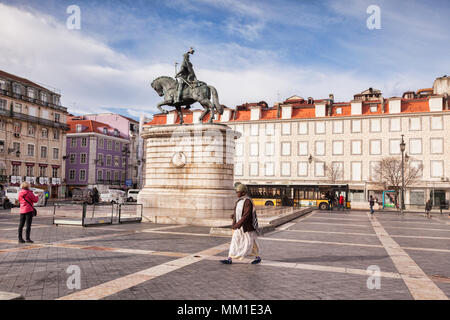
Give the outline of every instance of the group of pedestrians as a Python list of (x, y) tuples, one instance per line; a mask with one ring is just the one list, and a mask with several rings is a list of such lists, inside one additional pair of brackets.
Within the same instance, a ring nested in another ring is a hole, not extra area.
[(332, 210), (336, 208), (336, 206), (338, 211), (342, 210), (345, 211), (345, 196), (344, 198), (343, 194), (339, 194), (339, 196), (337, 196), (330, 192), (329, 191), (326, 195), (326, 197), (328, 200), (329, 206), (329, 210)]

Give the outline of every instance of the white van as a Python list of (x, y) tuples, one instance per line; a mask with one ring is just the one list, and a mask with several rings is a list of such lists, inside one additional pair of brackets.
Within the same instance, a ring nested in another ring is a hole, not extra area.
[[(5, 196), (13, 206), (18, 206), (20, 205), (18, 199), (19, 193), (21, 189), (18, 187), (10, 186), (12, 187), (7, 187), (5, 191)], [(35, 195), (39, 197), (39, 200), (36, 206), (43, 206), (45, 202), (44, 191), (45, 190), (34, 188), (30, 188), (30, 189)]]
[(100, 200), (100, 202), (115, 203), (123, 204), (125, 201), (125, 196), (126, 196), (125, 192), (121, 190), (110, 189), (108, 190), (104, 190), (99, 192)]
[(130, 189), (129, 191), (128, 189), (127, 200), (129, 202), (137, 202), (137, 197), (140, 191), (139, 189)]

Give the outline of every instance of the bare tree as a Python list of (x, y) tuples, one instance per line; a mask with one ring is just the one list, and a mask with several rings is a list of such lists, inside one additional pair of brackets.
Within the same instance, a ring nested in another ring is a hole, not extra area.
[[(395, 191), (395, 203), (397, 206), (399, 194), (402, 186), (402, 172), (401, 159), (394, 157), (386, 157), (381, 159), (380, 163), (373, 167), (373, 171), (374, 177), (371, 177), (372, 182), (382, 185), (385, 190), (389, 189)], [(410, 185), (415, 183), (421, 175), (421, 171), (423, 170), (423, 166), (421, 165), (417, 167), (411, 166), (410, 162), (405, 161), (404, 174), (404, 178), (405, 188)], [(372, 180), (374, 178), (377, 180)]]
[(342, 168), (338, 166), (332, 164), (330, 165), (325, 164), (325, 169), (324, 167), (325, 173), (329, 181), (334, 184), (338, 180), (339, 180), (343, 179), (343, 175)]

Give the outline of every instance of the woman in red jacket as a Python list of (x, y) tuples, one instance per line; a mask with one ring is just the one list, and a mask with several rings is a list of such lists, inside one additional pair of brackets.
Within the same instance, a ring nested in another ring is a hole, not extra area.
[[(34, 243), (30, 238), (31, 228), (33, 217), (34, 208), (33, 204), (39, 201), (39, 197), (37, 197), (30, 189), (30, 184), (24, 181), (21, 185), (22, 190), (20, 192), (18, 198), (20, 205), (20, 221), (18, 233), (19, 243)], [(22, 233), (25, 222), (26, 224), (26, 241), (23, 240)]]

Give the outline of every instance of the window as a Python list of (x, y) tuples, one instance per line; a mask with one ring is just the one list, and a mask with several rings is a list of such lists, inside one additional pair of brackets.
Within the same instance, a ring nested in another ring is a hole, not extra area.
[(71, 146), (72, 148), (76, 148), (77, 146), (77, 138), (72, 138), (71, 141)]
[(370, 131), (373, 132), (381, 132), (381, 119), (370, 119)]
[(32, 166), (27, 166), (27, 171), (26, 176), (29, 177), (34, 177), (34, 167)]
[(6, 88), (6, 84), (5, 80), (0, 79), (0, 89), (5, 90)]
[(401, 153), (400, 146), (401, 140), (399, 139), (392, 139), (389, 141), (390, 145), (390, 154), (395, 155), (395, 154), (399, 154)]
[(259, 152), (259, 144), (257, 143), (251, 143), (250, 146), (250, 156), (258, 156)]
[(289, 162), (282, 162), (281, 165), (281, 176), (283, 176), (287, 177), (291, 175), (291, 163)]
[(343, 121), (334, 121), (333, 124), (333, 133), (338, 134), (344, 133), (343, 132)]
[(401, 118), (391, 118), (390, 121), (390, 131), (393, 132), (400, 132), (401, 130)]
[(76, 127), (76, 131), (77, 133), (81, 133), (83, 130), (83, 126), (81, 124), (77, 124)]
[(47, 147), (45, 146), (41, 146), (41, 158), (47, 158)]
[(333, 155), (343, 155), (344, 150), (344, 142), (342, 141), (333, 141), (332, 145), (333, 147)]
[(111, 155), (107, 155), (106, 158), (106, 164), (107, 166), (111, 166), (112, 164), (112, 157)]
[(87, 155), (86, 153), (82, 153), (81, 155), (80, 153), (80, 164), (86, 164), (87, 162)]
[(54, 121), (58, 123), (60, 122), (61, 115), (58, 113), (54, 113)]
[(16, 94), (21, 94), (21, 89), (19, 84), (15, 83), (14, 82), (12, 86), (13, 90), (13, 93)]
[(40, 97), (41, 101), (46, 102), (47, 102), (47, 94), (45, 92), (41, 92)]
[(47, 119), (49, 119), (49, 111), (47, 110), (42, 110), (42, 118)]
[(33, 99), (35, 98), (35, 94), (33, 88), (29, 88), (31, 87), (27, 88), (27, 95), (29, 98)]
[(430, 140), (430, 144), (431, 154), (442, 154), (443, 152), (443, 146), (444, 142), (442, 138), (431, 138)]
[(352, 120), (352, 133), (357, 133), (361, 132), (361, 120)]
[(115, 144), (115, 151), (120, 151), (120, 143), (116, 141)]
[(112, 150), (112, 142), (113, 141), (109, 140), (107, 142), (107, 148), (108, 150)]
[(265, 145), (265, 155), (268, 156), (274, 156), (275, 150), (275, 146), (273, 142), (266, 142)]
[(28, 135), (34, 137), (35, 135), (35, 127), (33, 126), (28, 126)]
[(114, 165), (115, 167), (119, 167), (119, 158), (120, 157), (116, 156), (114, 158)]
[(5, 142), (2, 140), (0, 140), (0, 153), (3, 153), (4, 151)]
[(53, 103), (58, 106), (60, 105), (60, 97), (56, 95), (53, 95)]
[(420, 138), (416, 138), (414, 139), (410, 139), (409, 144), (409, 150), (410, 154), (422, 154), (422, 139)]
[(250, 176), (258, 176), (259, 170), (259, 164), (256, 162), (252, 162), (254, 163), (250, 163)]
[(300, 177), (304, 177), (308, 176), (308, 162), (298, 162), (298, 176)]
[(243, 174), (243, 167), (242, 163), (236, 163), (234, 167), (235, 175), (236, 176), (242, 176)]
[(21, 123), (15, 122), (14, 125), (13, 129), (15, 134), (20, 134), (21, 132)]
[(308, 133), (308, 122), (299, 122), (298, 125), (298, 134), (303, 135), (307, 135)]
[(275, 132), (274, 125), (273, 123), (267, 123), (265, 126), (265, 134), (269, 136), (275, 135), (274, 134), (274, 130)]
[(415, 191), (411, 190), (410, 193), (410, 204), (413, 205), (421, 205), (425, 204), (425, 195), (424, 191)]
[(343, 175), (344, 163), (342, 162), (332, 162), (332, 169), (333, 175), (336, 180), (341, 180), (343, 179)]
[(338, 107), (337, 109), (336, 107), (336, 114), (337, 114), (341, 115), (342, 113), (342, 107)]
[(315, 124), (315, 133), (318, 134), (324, 134), (325, 132), (325, 122), (323, 121), (317, 121)]
[(290, 135), (291, 133), (291, 123), (282, 123), (282, 135)]
[(282, 146), (281, 155), (284, 156), (290, 156), (291, 154), (291, 143), (289, 142), (282, 142)]
[(86, 147), (87, 145), (87, 138), (82, 138), (81, 142), (82, 140), (81, 145), (82, 147)]
[(370, 154), (373, 155), (380, 155), (381, 153), (381, 149), (382, 141), (380, 140), (370, 140)]
[(47, 176), (46, 171), (47, 173), (47, 167), (43, 166), (42, 165), (39, 169), (40, 175), (40, 177), (45, 177)]
[(102, 165), (100, 166), (104, 165), (103, 160), (103, 154), (98, 154), (98, 163), (97, 161), (98, 165)]
[(59, 168), (52, 168), (52, 177), (54, 178), (58, 178), (59, 176)]
[(379, 181), (380, 179), (380, 177), (378, 173), (377, 172), (381, 163), (380, 161), (371, 161), (370, 164), (370, 168), (369, 166), (370, 172), (370, 177), (372, 181)]
[(116, 171), (114, 173), (114, 180), (117, 181), (119, 180), (119, 173), (120, 172)]
[(122, 167), (126, 167), (126, 157), (122, 157)]
[(80, 172), (79, 180), (81, 181), (85, 181), (86, 179), (86, 171), (85, 169), (81, 169)]
[(71, 181), (75, 180), (75, 170), (71, 169), (70, 171), (69, 169), (69, 180), (71, 180)]
[(43, 128), (41, 132), (41, 137), (47, 139), (48, 137), (48, 130), (47, 128)]
[(32, 144), (28, 144), (27, 147), (27, 156), (34, 157), (34, 147), (36, 147)]
[(20, 148), (20, 143), (16, 142), (13, 142), (13, 148), (15, 151), (19, 151), (19, 153), (21, 149)]
[(431, 177), (434, 178), (439, 178), (444, 176), (444, 166), (443, 168), (444, 162), (442, 161), (435, 161), (433, 160), (430, 162), (431, 166)]
[(299, 141), (298, 144), (298, 154), (299, 156), (303, 156), (308, 155), (308, 142), (306, 141)]
[(71, 155), (70, 153), (70, 164), (75, 164), (76, 162), (76, 155), (72, 153)]
[(325, 141), (316, 141), (315, 144), (315, 155), (319, 156), (323, 155), (321, 156), (325, 155)]
[(114, 129), (114, 136), (117, 137), (119, 136), (119, 131), (116, 129)]
[(0, 99), (0, 110), (6, 110), (7, 105), (7, 101), (2, 99)]
[(274, 163), (272, 162), (267, 162), (269, 163), (265, 163), (265, 176), (274, 176)]
[(103, 171), (101, 170), (100, 169), (97, 173), (97, 179), (99, 180), (103, 180)]
[(3, 130), (4, 131), (6, 127), (6, 125), (5, 120), (1, 119), (0, 120), (0, 130)]
[(315, 162), (315, 176), (318, 177), (324, 177), (325, 175), (325, 163), (323, 162)]
[(360, 140), (353, 140), (355, 141), (351, 141), (351, 151), (352, 155), (361, 155), (362, 153), (362, 141)]
[(104, 127), (103, 130), (103, 134), (106, 134), (107, 136), (108, 132), (108, 128)]
[(352, 162), (351, 165), (352, 171), (351, 169), (352, 175), (352, 181), (361, 181), (362, 179), (361, 175), (362, 173), (362, 163), (360, 162)]
[(60, 131), (56, 129), (55, 130), (54, 128), (53, 133), (54, 140), (59, 140), (60, 136)]
[(377, 112), (378, 109), (378, 105), (376, 104), (371, 104), (370, 107), (370, 112), (373, 113)]
[(99, 147), (97, 148), (102, 149), (104, 148), (104, 139), (103, 138), (99, 138)]
[(250, 129), (251, 127), (251, 136), (258, 136), (259, 134), (259, 128), (258, 124), (251, 124)]
[(410, 131), (417, 131), (421, 130), (421, 118), (419, 117), (412, 117), (414, 118), (410, 118)]
[(110, 171), (106, 171), (106, 180), (109, 181), (111, 180), (111, 172)]
[(22, 113), (22, 105), (18, 103), (14, 104), (14, 106), (13, 111), (17, 113)]
[(431, 126), (430, 126), (432, 130), (442, 130), (443, 128), (443, 120), (442, 116), (432, 116), (430, 119), (431, 123)]
[(418, 177), (422, 177), (423, 175), (423, 166), (422, 161), (416, 160), (414, 160), (410, 162), (410, 168), (413, 169), (418, 170)]
[(243, 144), (241, 143), (237, 143), (236, 146), (236, 156), (243, 156)]
[(20, 176), (20, 165), (12, 165), (12, 176)]

